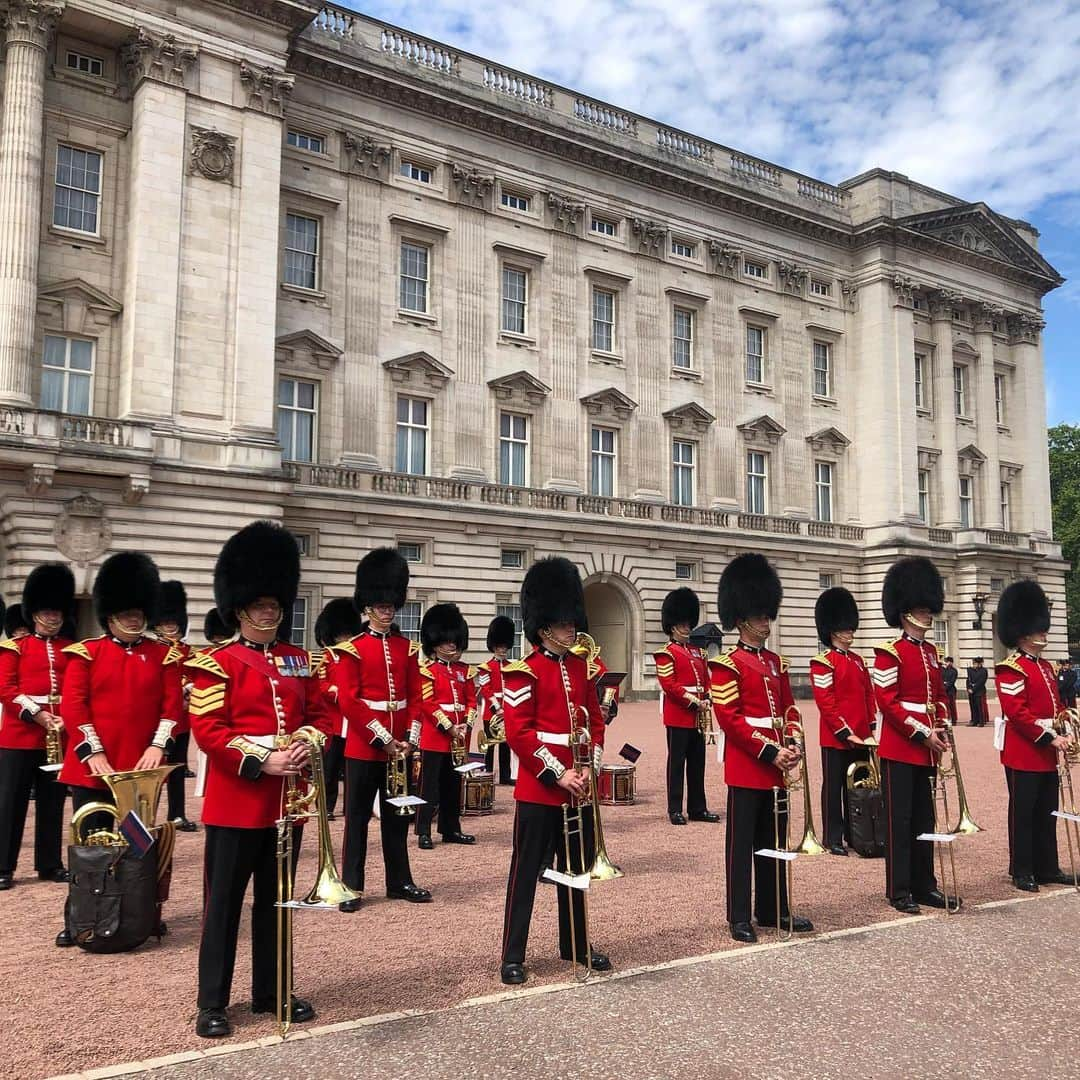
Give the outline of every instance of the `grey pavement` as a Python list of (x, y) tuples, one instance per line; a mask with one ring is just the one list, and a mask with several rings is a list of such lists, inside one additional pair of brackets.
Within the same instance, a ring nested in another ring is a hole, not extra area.
[(1080, 897), (1070, 891), (1021, 902), (985, 906), (950, 917), (925, 917), (803, 941), (785, 947), (765, 946), (592, 982), (588, 986), (487, 999), (443, 1011), (385, 1021), (154, 1069), (148, 1074), (157, 1080), (355, 1077), (422, 1080), (477, 1078), (682, 1078), (821, 1078), (1052, 1077), (1078, 1074), (1080, 1030), (1075, 1023)]

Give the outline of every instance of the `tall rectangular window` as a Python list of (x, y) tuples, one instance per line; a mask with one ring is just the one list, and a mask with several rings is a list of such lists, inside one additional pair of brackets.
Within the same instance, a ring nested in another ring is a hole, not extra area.
[(695, 501), (695, 483), (694, 442), (674, 439), (672, 456), (673, 468), (672, 491), (672, 501), (675, 505), (692, 506)]
[(430, 251), (427, 246), (407, 241), (401, 243), (400, 260), (400, 305), (401, 310), (428, 313), (428, 298)]
[(306, 289), (314, 290), (318, 288), (319, 230), (320, 223), (317, 219), (290, 213), (286, 217), (285, 268), (284, 280), (287, 284)]
[(827, 572), (819, 572), (819, 589), (825, 590), (832, 588), (836, 585), (836, 574)]
[(528, 430), (528, 419), (525, 415), (503, 412), (500, 416), (500, 440), (499, 481), (502, 485), (524, 486), (528, 485), (528, 461), (529, 453)]
[(765, 384), (765, 339), (766, 333), (763, 328), (749, 325), (746, 328), (746, 382), (760, 384)]
[(966, 368), (962, 365), (953, 365), (954, 414), (958, 417), (967, 417), (966, 384)]
[(675, 307), (673, 314), (673, 368), (686, 370), (693, 367), (694, 312), (689, 309)]
[(102, 154), (61, 144), (57, 148), (55, 175), (53, 224), (57, 227), (95, 235), (99, 232), (98, 220), (101, 188)]
[(407, 600), (399, 611), (397, 621), (403, 636), (412, 641), (420, 642), (420, 626), (422, 618), (422, 606), (420, 601), (414, 600)]
[(813, 381), (813, 395), (819, 397), (830, 397), (832, 393), (831, 352), (831, 345), (825, 342), (815, 341), (813, 345), (812, 367)]
[(1002, 374), (994, 374), (995, 407), (996, 423), (1003, 426), (1006, 422), (1006, 399), (1005, 376)]
[(309, 598), (305, 595), (298, 595), (294, 601), (291, 612), (290, 635), (290, 643), (302, 648), (307, 648), (309, 628)]
[(94, 343), (88, 340), (46, 335), (44, 341), (41, 395), (41, 409), (79, 415), (89, 415), (91, 411), (94, 356)]
[(317, 434), (317, 386), (314, 382), (282, 377), (278, 381), (277, 427), (284, 460), (304, 462), (313, 462), (316, 456)]
[(768, 457), (766, 453), (750, 450), (747, 454), (746, 487), (746, 509), (748, 513), (763, 515), (768, 513)]
[(918, 470), (918, 510), (920, 522), (930, 525), (930, 470)]
[(914, 359), (915, 403), (916, 409), (922, 410), (927, 408), (926, 384), (926, 354), (916, 353)]
[(519, 604), (512, 603), (497, 604), (496, 616), (504, 616), (512, 620), (514, 624), (514, 642), (509, 653), (510, 659), (520, 659), (522, 655), (523, 629), (521, 608)]
[(959, 480), (960, 526), (965, 529), (972, 528), (974, 523), (974, 491), (972, 477), (962, 476)]
[(591, 431), (591, 463), (590, 492), (594, 495), (612, 497), (615, 491), (616, 456), (616, 430), (592, 426)]
[(833, 518), (833, 464), (825, 462), (815, 462), (815, 517), (818, 522), (831, 522)]
[(594, 287), (592, 309), (592, 349), (610, 353), (614, 351), (615, 331), (615, 312), (616, 296), (614, 292)]
[(934, 619), (931, 634), (931, 638), (941, 651), (943, 655), (949, 655), (952, 651), (949, 641), (949, 623), (947, 619)]
[(398, 472), (422, 475), (428, 472), (428, 450), (429, 418), (428, 401), (421, 399), (399, 396), (397, 401), (396, 444), (395, 467)]
[(1009, 483), (1004, 482), (1000, 484), (1000, 506), (1003, 529), (1007, 531), (1011, 529), (1011, 489)]
[(501, 329), (505, 332), (525, 335), (527, 325), (528, 272), (505, 265), (502, 269), (502, 288)]

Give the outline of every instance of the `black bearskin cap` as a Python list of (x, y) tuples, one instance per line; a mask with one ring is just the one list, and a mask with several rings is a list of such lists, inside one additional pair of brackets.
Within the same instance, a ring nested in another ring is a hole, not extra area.
[(421, 621), (420, 630), (421, 645), (426, 655), (433, 656), (436, 648), (439, 644), (453, 642), (463, 653), (468, 647), (469, 637), (468, 627), (457, 605), (452, 603), (442, 603), (428, 608)]
[(665, 633), (669, 634), (674, 626), (686, 623), (692, 630), (696, 626), (700, 615), (700, 602), (695, 592), (687, 587), (680, 587), (668, 593), (663, 602), (661, 614), (662, 626)]
[(842, 587), (833, 587), (822, 592), (815, 603), (815, 622), (819, 639), (825, 647), (831, 647), (831, 635), (839, 631), (857, 630), (859, 625), (859, 611), (855, 600), (850, 591)]
[(362, 613), (364, 609), (379, 604), (392, 604), (396, 610), (402, 608), (406, 601), (409, 578), (409, 568), (407, 562), (396, 548), (383, 547), (371, 551), (361, 559), (356, 568), (356, 583), (354, 593), (354, 603), (358, 611)]
[(5, 637), (10, 638), (21, 628), (29, 631), (33, 630), (32, 623), (27, 621), (23, 615), (21, 604), (14, 604), (7, 608), (3, 618), (3, 625)]
[(901, 616), (917, 608), (926, 607), (935, 615), (941, 612), (944, 606), (944, 585), (940, 573), (928, 558), (921, 556), (913, 556), (900, 559), (891, 566), (885, 576), (882, 592), (882, 611), (888, 625), (898, 629), (901, 625)]
[(362, 620), (350, 597), (331, 599), (324, 607), (316, 621), (314, 629), (315, 640), (320, 647), (334, 646), (343, 639), (355, 637), (361, 630)]
[(161, 584), (157, 567), (151, 558), (144, 553), (128, 551), (114, 554), (105, 560), (98, 572), (93, 588), (93, 602), (95, 613), (102, 628), (108, 631), (108, 617), (130, 610), (141, 610), (149, 626), (156, 624), (159, 609)]
[(156, 621), (157, 625), (169, 622), (174, 622), (178, 625), (181, 638), (187, 633), (188, 625), (187, 600), (186, 590), (181, 582), (177, 580), (168, 580), (161, 583), (161, 607)]
[(204, 620), (204, 638), (209, 642), (226, 640), (232, 636), (234, 632), (222, 617), (216, 607), (210, 609), (207, 613)]
[(765, 556), (755, 553), (748, 553), (736, 557), (725, 568), (721, 576), (718, 588), (718, 606), (721, 625), (729, 631), (748, 618), (765, 615), (770, 619), (776, 619), (783, 594), (783, 590), (778, 575)]
[(1048, 600), (1041, 586), (1033, 579), (1022, 579), (1010, 584), (1002, 593), (997, 605), (996, 628), (997, 635), (1002, 644), (1009, 648), (1015, 648), (1023, 637), (1047, 632), (1052, 624)]
[(515, 645), (516, 632), (514, 621), (506, 616), (499, 615), (492, 620), (487, 630), (486, 645), (487, 649), (491, 651), (500, 646), (511, 648)]
[(540, 645), (540, 630), (555, 623), (572, 623), (580, 633), (587, 627), (583, 588), (579, 572), (573, 563), (561, 556), (550, 556), (534, 562), (526, 574), (521, 588), (520, 597), (524, 635), (533, 645)]
[(268, 521), (256, 521), (246, 526), (227, 540), (218, 557), (214, 573), (214, 596), (217, 609), (227, 619), (231, 620), (235, 614), (260, 597), (267, 596), (275, 598), (285, 612), (291, 608), (296, 598), (300, 576), (300, 555), (296, 540), (284, 527)]
[(53, 610), (61, 612), (64, 617), (72, 615), (75, 607), (75, 581), (73, 573), (67, 565), (60, 563), (47, 563), (35, 567), (28, 576), (22, 593), (21, 606), (26, 618), (32, 621), (34, 613), (44, 610)]

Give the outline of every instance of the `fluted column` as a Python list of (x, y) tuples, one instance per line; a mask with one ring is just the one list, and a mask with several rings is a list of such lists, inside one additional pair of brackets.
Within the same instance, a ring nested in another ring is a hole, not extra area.
[(956, 417), (954, 407), (952, 313), (958, 298), (953, 294), (944, 291), (931, 294), (929, 301), (932, 323), (932, 335), (935, 346), (934, 367), (934, 420), (940, 454), (937, 467), (937, 478), (940, 495), (938, 502), (940, 519), (934, 523), (944, 528), (959, 529), (959, 472)]
[(64, 5), (33, 0), (13, 0), (4, 14), (6, 37), (5, 81), (0, 139), (0, 404), (29, 405), (31, 401), (32, 367), (40, 229), (43, 158), (43, 110), (46, 51), (50, 37), (62, 13)]
[(994, 319), (1003, 317), (1003, 311), (981, 304), (974, 311), (975, 344), (979, 355), (976, 392), (978, 448), (987, 456), (982, 468), (982, 505), (979, 523), (990, 529), (1001, 529), (1005, 526), (1002, 519), (1000, 495), (1000, 459), (996, 409), (994, 369), (994, 344), (993, 335)]
[(1045, 324), (1039, 316), (1022, 313), (1009, 320), (1011, 354), (1016, 366), (1016, 380), (1021, 390), (1024, 452), (1023, 457), (1024, 468), (1020, 479), (1023, 510), (1022, 521), (1017, 531), (1029, 532), (1038, 536), (1049, 537), (1052, 531), (1048, 455), (1044, 361), (1041, 342), (1041, 332)]

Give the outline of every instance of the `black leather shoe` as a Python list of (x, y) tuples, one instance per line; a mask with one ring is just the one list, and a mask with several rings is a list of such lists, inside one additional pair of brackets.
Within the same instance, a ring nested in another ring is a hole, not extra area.
[(55, 937), (55, 945), (61, 948), (74, 947), (76, 943), (69, 930), (65, 928)]
[(9, 874), (0, 875), (0, 891), (6, 891), (11, 889), (14, 887), (13, 876)]
[(406, 884), (393, 889), (388, 889), (386, 894), (389, 899), (400, 899), (415, 903), (426, 903), (432, 901), (432, 895), (429, 890), (412, 884)]
[(476, 843), (476, 837), (473, 835), (456, 832), (446, 834), (441, 837), (443, 843), (448, 844), (452, 844), (471, 845)]
[(834, 845), (829, 845), (828, 850), (829, 854), (836, 856), (841, 856), (846, 857), (848, 854), (848, 850), (841, 844)]
[[(788, 915), (790, 916), (781, 916), (780, 923), (782, 930), (793, 933), (808, 933), (814, 930), (812, 922), (805, 917)], [(775, 929), (777, 925), (777, 919), (765, 920), (757, 919), (758, 928), (769, 929)]]
[(606, 972), (612, 970), (612, 964), (608, 955), (593, 949), (591, 953), (591, 965), (593, 970), (600, 972)]
[(1076, 883), (1072, 875), (1063, 871), (1059, 870), (1051, 874), (1038, 876), (1037, 880), (1038, 884), (1057, 884), (1075, 887)]
[(345, 913), (355, 913), (360, 909), (362, 901), (362, 897), (348, 900), (339, 904), (339, 911)]
[(961, 898), (949, 896), (946, 900), (945, 894), (936, 889), (928, 893), (919, 895), (915, 898), (917, 902), (929, 907), (944, 909), (947, 905), (952, 910), (957, 910), (961, 907), (963, 902)]
[(209, 1009), (200, 1009), (198, 1013), (196, 1028), (197, 1035), (204, 1038), (218, 1038), (230, 1035), (232, 1031), (231, 1024), (223, 1010)]
[(912, 896), (902, 896), (891, 901), (891, 905), (898, 911), (904, 914), (916, 915), (921, 913), (921, 909)]
[(699, 814), (694, 814), (688, 815), (689, 820), (694, 822), (715, 823), (720, 822), (720, 815), (709, 811), (705, 811)]
[(669, 814), (669, 820), (672, 825), (686, 825), (687, 823), (686, 817), (680, 812), (679, 813)]
[(163, 920), (159, 920), (154, 932), (155, 935), (159, 940), (168, 934), (169, 932), (166, 922)]
[(184, 773), (185, 779), (196, 779), (196, 773), (189, 768), (185, 768)]
[(197, 824), (185, 817), (176, 820), (176, 827), (178, 831), (185, 832), (197, 832)]
[(749, 922), (739, 922), (731, 924), (730, 930), (731, 936), (735, 941), (746, 943), (756, 943), (758, 939), (755, 931)]
[(38, 873), (39, 880), (56, 883), (66, 883), (70, 880), (70, 876), (66, 868), (62, 866), (52, 870)]
[(1025, 877), (1014, 877), (1012, 880), (1015, 888), (1022, 891), (1034, 893), (1039, 891), (1039, 886), (1033, 877), (1027, 876)]
[(418, 848), (422, 850), (433, 850), (433, 843), (430, 835), (422, 834), (418, 838)]
[[(294, 997), (291, 1003), (290, 1019), (292, 1023), (304, 1023), (315, 1018), (315, 1011), (311, 1003), (305, 1000)], [(264, 1001), (252, 1002), (252, 1012), (256, 1014), (271, 1013), (277, 1013), (277, 1001)]]
[(336, 821), (336, 813), (333, 811), (327, 811), (327, 821)]
[(502, 963), (500, 971), (500, 977), (502, 982), (507, 985), (519, 985), (525, 983), (527, 978), (525, 969), (522, 964), (512, 963)]

